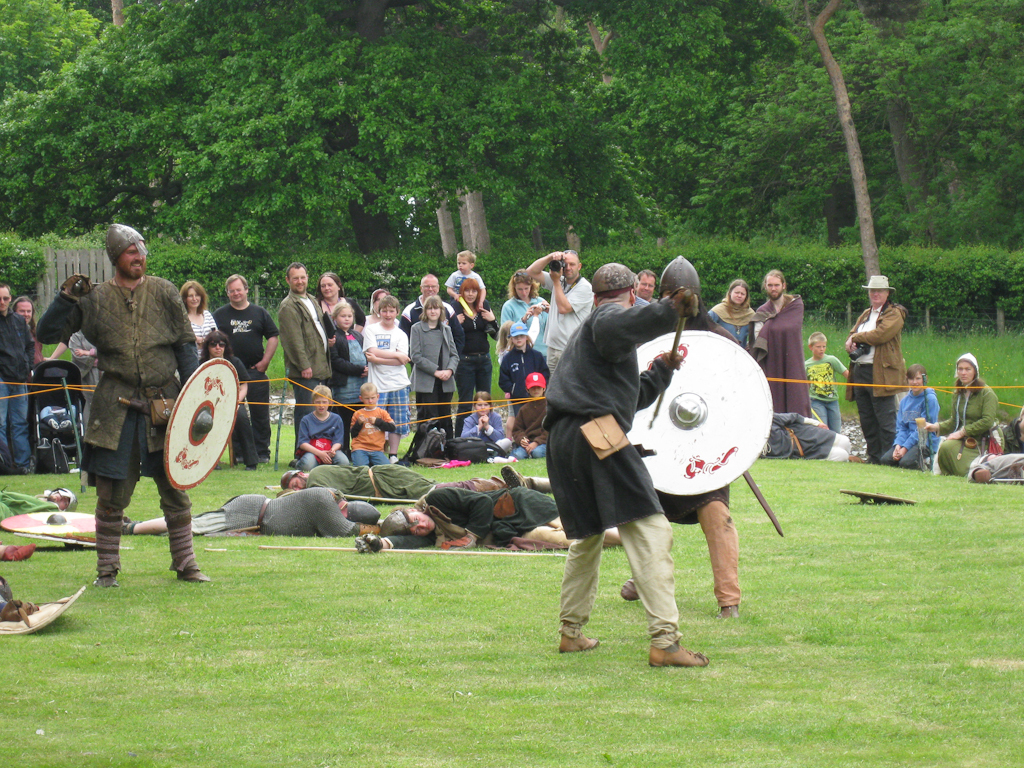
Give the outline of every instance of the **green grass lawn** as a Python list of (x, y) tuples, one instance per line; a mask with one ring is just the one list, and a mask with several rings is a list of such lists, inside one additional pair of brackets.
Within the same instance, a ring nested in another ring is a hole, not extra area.
[[(178, 584), (170, 571), (166, 538), (126, 537), (120, 590), (89, 589), (66, 615), (39, 635), (3, 637), (4, 764), (14, 766), (958, 766), (1015, 766), (1024, 762), (1024, 642), (1021, 627), (1022, 535), (1021, 488), (967, 485), (966, 481), (862, 465), (762, 460), (752, 469), (782, 522), (787, 537), (780, 539), (742, 481), (733, 487), (732, 511), (740, 531), (743, 602), (739, 621), (717, 621), (705, 544), (698, 527), (674, 528), (678, 600), (685, 644), (711, 657), (704, 670), (650, 669), (642, 606), (617, 597), (628, 570), (622, 549), (608, 550), (590, 632), (603, 643), (591, 654), (557, 654), (558, 596), (563, 557), (489, 557), (260, 550), (259, 545), (347, 544), (351, 541), (221, 537), (197, 539), (199, 561), (212, 584)], [(19, 596), (41, 602), (68, 595), (94, 578), (94, 552), (45, 546), (28, 561), (0, 565)], [(197, 511), (276, 479), (264, 466), (257, 474), (224, 468), (191, 493)], [(861, 506), (837, 492), (844, 487), (914, 498), (918, 506)], [(157, 515), (156, 488), (143, 479), (129, 513), (136, 519)], [(8, 489), (35, 492), (50, 478), (5, 478)], [(429, 470), (435, 478), (462, 479), (474, 470)], [(526, 473), (544, 473), (543, 462), (526, 462)], [(90, 490), (80, 508), (90, 510), (95, 498)]]

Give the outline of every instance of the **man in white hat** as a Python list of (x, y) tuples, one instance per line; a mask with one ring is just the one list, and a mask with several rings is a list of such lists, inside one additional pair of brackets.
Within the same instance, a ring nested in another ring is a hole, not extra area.
[(885, 275), (873, 275), (863, 288), (867, 289), (870, 305), (856, 321), (845, 344), (847, 352), (851, 354), (851, 394), (848, 390), (847, 399), (856, 401), (862, 430), (867, 446), (868, 462), (878, 464), (895, 441), (897, 403), (895, 395), (906, 390), (905, 366), (901, 349), (901, 334), (906, 314), (905, 308), (892, 302), (893, 289)]

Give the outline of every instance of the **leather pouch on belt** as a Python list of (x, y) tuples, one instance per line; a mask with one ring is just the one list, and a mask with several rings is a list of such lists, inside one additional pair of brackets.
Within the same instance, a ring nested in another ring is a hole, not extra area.
[(161, 426), (167, 424), (174, 406), (175, 399), (160, 396), (149, 399), (151, 421), (154, 426)]
[(612, 415), (608, 414), (596, 418), (582, 425), (580, 429), (588, 443), (592, 448), (599, 459), (603, 459), (617, 452), (630, 445), (628, 438)]
[(493, 509), (493, 516), (497, 519), (504, 519), (513, 516), (516, 512), (513, 499), (510, 493), (506, 491), (495, 501)]

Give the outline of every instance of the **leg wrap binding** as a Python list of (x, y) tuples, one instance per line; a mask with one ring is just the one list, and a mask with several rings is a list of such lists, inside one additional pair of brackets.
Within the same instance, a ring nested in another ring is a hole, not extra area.
[(119, 556), (119, 544), (121, 536), (123, 509), (97, 508), (96, 513), (96, 535), (97, 569), (98, 576), (116, 576), (121, 567)]
[(193, 548), (193, 539), (190, 510), (169, 513), (165, 513), (164, 517), (167, 523), (170, 549), (172, 561), (170, 569), (182, 573), (191, 570), (198, 570)]

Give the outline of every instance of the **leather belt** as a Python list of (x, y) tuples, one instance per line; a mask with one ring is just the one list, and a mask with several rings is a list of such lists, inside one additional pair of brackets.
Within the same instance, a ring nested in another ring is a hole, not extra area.
[(368, 476), (374, 491), (374, 495), (380, 498), (383, 498), (383, 495), (380, 491), (377, 485), (373, 475), (373, 467), (368, 467)]
[(271, 499), (269, 497), (264, 499), (257, 518), (256, 527), (261, 529), (263, 520)]

